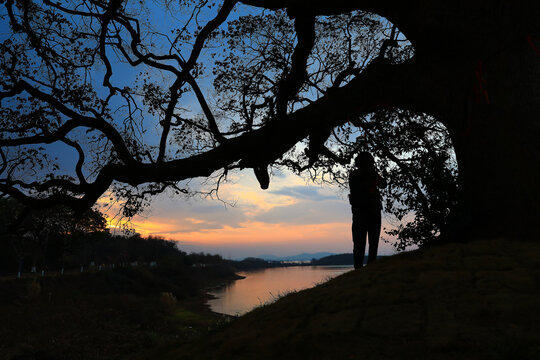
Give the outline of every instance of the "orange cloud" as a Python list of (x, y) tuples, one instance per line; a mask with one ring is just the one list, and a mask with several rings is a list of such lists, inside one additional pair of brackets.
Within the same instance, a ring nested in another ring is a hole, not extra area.
[(335, 240), (344, 239), (350, 242), (350, 224), (334, 223), (315, 225), (311, 225), (270, 224), (259, 222), (252, 222), (244, 224), (241, 228), (227, 227), (220, 229), (210, 229), (197, 232), (178, 234), (169, 234), (170, 239), (187, 243), (208, 244), (216, 244), (214, 245), (230, 244), (276, 243), (293, 241), (296, 242), (311, 242), (323, 239), (326, 240), (333, 237)]

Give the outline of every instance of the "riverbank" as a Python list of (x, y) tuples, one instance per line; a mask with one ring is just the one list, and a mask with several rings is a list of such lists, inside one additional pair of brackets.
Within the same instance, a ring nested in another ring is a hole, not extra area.
[(145, 359), (442, 359), (539, 359), (540, 353), (540, 244), (536, 242), (512, 241), (494, 239), (462, 244), (450, 244), (411, 252), (383, 259), (361, 270), (348, 273), (319, 286), (286, 296), (271, 305), (259, 308), (200, 338), (195, 342), (178, 347), (171, 351), (156, 351)]
[(144, 353), (148, 350), (175, 348), (189, 342), (228, 321), (228, 317), (211, 312), (205, 304), (209, 297), (204, 289), (233, 281), (238, 279), (233, 270), (210, 268), (185, 268), (172, 270), (143, 267), (127, 267), (112, 270), (77, 273), (67, 273), (62, 276), (28, 277), (21, 279), (2, 279), (0, 283), (0, 359), (46, 360), (51, 359), (120, 359), (127, 358), (136, 353)]

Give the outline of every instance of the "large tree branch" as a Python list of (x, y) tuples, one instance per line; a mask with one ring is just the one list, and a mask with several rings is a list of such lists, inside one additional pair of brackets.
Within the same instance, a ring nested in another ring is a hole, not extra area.
[[(442, 96), (435, 85), (437, 79), (424, 64), (413, 61), (398, 65), (392, 65), (384, 60), (377, 60), (368, 65), (364, 72), (344, 86), (332, 91), (313, 103), (287, 116), (287, 120), (272, 122), (261, 128), (241, 135), (226, 142), (207, 152), (187, 158), (158, 163), (145, 164), (136, 162), (125, 164), (106, 165), (99, 173), (95, 181), (88, 185), (84, 197), (76, 198), (65, 195), (56, 195), (43, 199), (32, 199), (15, 188), (7, 189), (5, 184), (0, 186), (0, 191), (7, 193), (30, 205), (42, 207), (52, 203), (62, 203), (78, 209), (91, 206), (107, 189), (114, 180), (136, 186), (142, 183), (176, 181), (197, 177), (210, 176), (213, 172), (235, 163), (245, 168), (255, 168), (274, 162), (295, 145), (310, 134), (313, 128), (331, 128), (343, 124), (359, 115), (367, 114), (386, 107), (400, 107), (429, 113), (433, 111), (433, 103)], [(410, 103), (417, 105), (413, 108), (408, 107)]]
[[(80, 214), (89, 209), (109, 187), (114, 179), (115, 174), (119, 174), (127, 165), (108, 164), (101, 169), (97, 177), (93, 183), (81, 186), (62, 179), (53, 179), (43, 183), (25, 184), (19, 181), (14, 182), (4, 181), (0, 182), (0, 193), (9, 195), (18, 200), (28, 208), (39, 209), (43, 209), (59, 205), (65, 205), (71, 207), (75, 212)], [(54, 188), (55, 190), (53, 194), (48, 196), (34, 197), (27, 193), (20, 190), (21, 188), (36, 191), (49, 191)], [(71, 191), (77, 194), (85, 194), (81, 196), (69, 195), (66, 191)]]
[(292, 55), (292, 63), (290, 71), (279, 84), (278, 93), (276, 97), (276, 109), (278, 120), (286, 114), (288, 101), (297, 94), (307, 77), (307, 61), (313, 47), (315, 39), (315, 16), (303, 14), (295, 14), (295, 30), (297, 34), (298, 42), (296, 47)]
[(370, 113), (382, 108), (393, 107), (409, 108), (409, 100), (414, 99), (417, 106), (410, 110), (429, 112), (434, 110), (431, 104), (439, 94), (429, 85), (435, 78), (426, 73), (423, 64), (418, 64), (413, 61), (399, 65), (391, 65), (385, 61), (375, 61), (359, 76), (344, 86), (331, 92), (317, 101), (289, 115), (287, 121), (271, 123), (262, 128), (231, 139), (218, 147), (205, 153), (160, 164), (140, 164), (118, 175), (117, 180), (135, 185), (147, 182), (180, 180), (200, 176), (208, 176), (213, 172), (239, 160), (242, 167), (251, 167), (271, 163), (280, 157), (297, 143), (309, 135), (312, 128), (323, 127), (333, 128), (350, 120), (353, 116)]
[(49, 192), (52, 189), (61, 189), (79, 195), (85, 192), (85, 187), (65, 179), (57, 179), (52, 179), (42, 182), (30, 182), (28, 183), (20, 180), (16, 180), (0, 179), (0, 183), (5, 186), (17, 187), (23, 189), (45, 193)]
[[(423, 64), (412, 61), (398, 65), (391, 65), (386, 61), (373, 61), (362, 74), (341, 88), (334, 90), (317, 101), (289, 115), (285, 122), (273, 122), (262, 128), (235, 138), (204, 154), (165, 163), (157, 171), (153, 172), (153, 176), (164, 177), (168, 180), (174, 180), (174, 177), (185, 173), (181, 178), (210, 175), (214, 171), (236, 161), (241, 161), (241, 166), (250, 167), (273, 162), (280, 157), (297, 143), (309, 135), (312, 128), (332, 128), (350, 120), (353, 116), (370, 113), (382, 108), (399, 107), (433, 114), (441, 103), (435, 100), (444, 96), (436, 85), (437, 80)], [(415, 104), (413, 109), (409, 104)]]
[[(526, 34), (538, 29), (538, 1), (532, 0), (515, 2), (507, 1), (495, 4), (489, 0), (423, 1), (410, 0), (406, 1), (371, 0), (239, 0), (244, 4), (273, 10), (284, 9), (300, 13), (304, 11), (317, 15), (336, 15), (358, 10), (374, 13), (384, 17), (396, 25), (399, 29), (415, 47), (417, 55), (426, 52), (435, 53), (445, 56), (453, 56), (459, 53), (467, 52), (489, 56), (493, 51), (516, 41), (515, 33)], [(464, 49), (463, 44), (475, 44), (472, 48)]]
[(299, 12), (304, 9), (308, 9), (312, 13), (318, 15), (330, 15), (339, 14), (366, 7), (372, 7), (377, 3), (381, 3), (381, 1), (374, 0), (368, 1), (334, 0), (335, 1), (321, 0), (241, 0), (242, 3), (253, 6), (260, 7), (272, 10), (285, 9), (293, 9)]

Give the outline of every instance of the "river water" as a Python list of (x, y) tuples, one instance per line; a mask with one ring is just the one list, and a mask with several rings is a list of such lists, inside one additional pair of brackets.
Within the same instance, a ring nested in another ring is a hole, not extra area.
[(216, 298), (207, 302), (212, 311), (225, 314), (239, 316), (259, 306), (273, 302), (282, 296), (290, 292), (305, 289), (327, 281), (332, 278), (352, 270), (353, 266), (294, 266), (288, 267), (270, 268), (245, 272), (240, 272), (237, 274), (246, 278), (237, 280), (230, 284), (221, 288), (208, 292)]

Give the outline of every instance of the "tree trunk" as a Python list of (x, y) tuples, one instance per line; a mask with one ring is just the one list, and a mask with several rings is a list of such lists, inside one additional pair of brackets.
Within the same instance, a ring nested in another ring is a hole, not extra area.
[(457, 221), (452, 224), (457, 236), (472, 237), (538, 238), (538, 230), (533, 226), (539, 213), (540, 157), (539, 150), (540, 122), (537, 118), (540, 114), (540, 55), (529, 42), (530, 38), (524, 37), (516, 40), (512, 47), (484, 59), (478, 59), (474, 65), (472, 90), (465, 99), (456, 99), (454, 116), (460, 121), (449, 126), (455, 146), (458, 161), (461, 195)]

